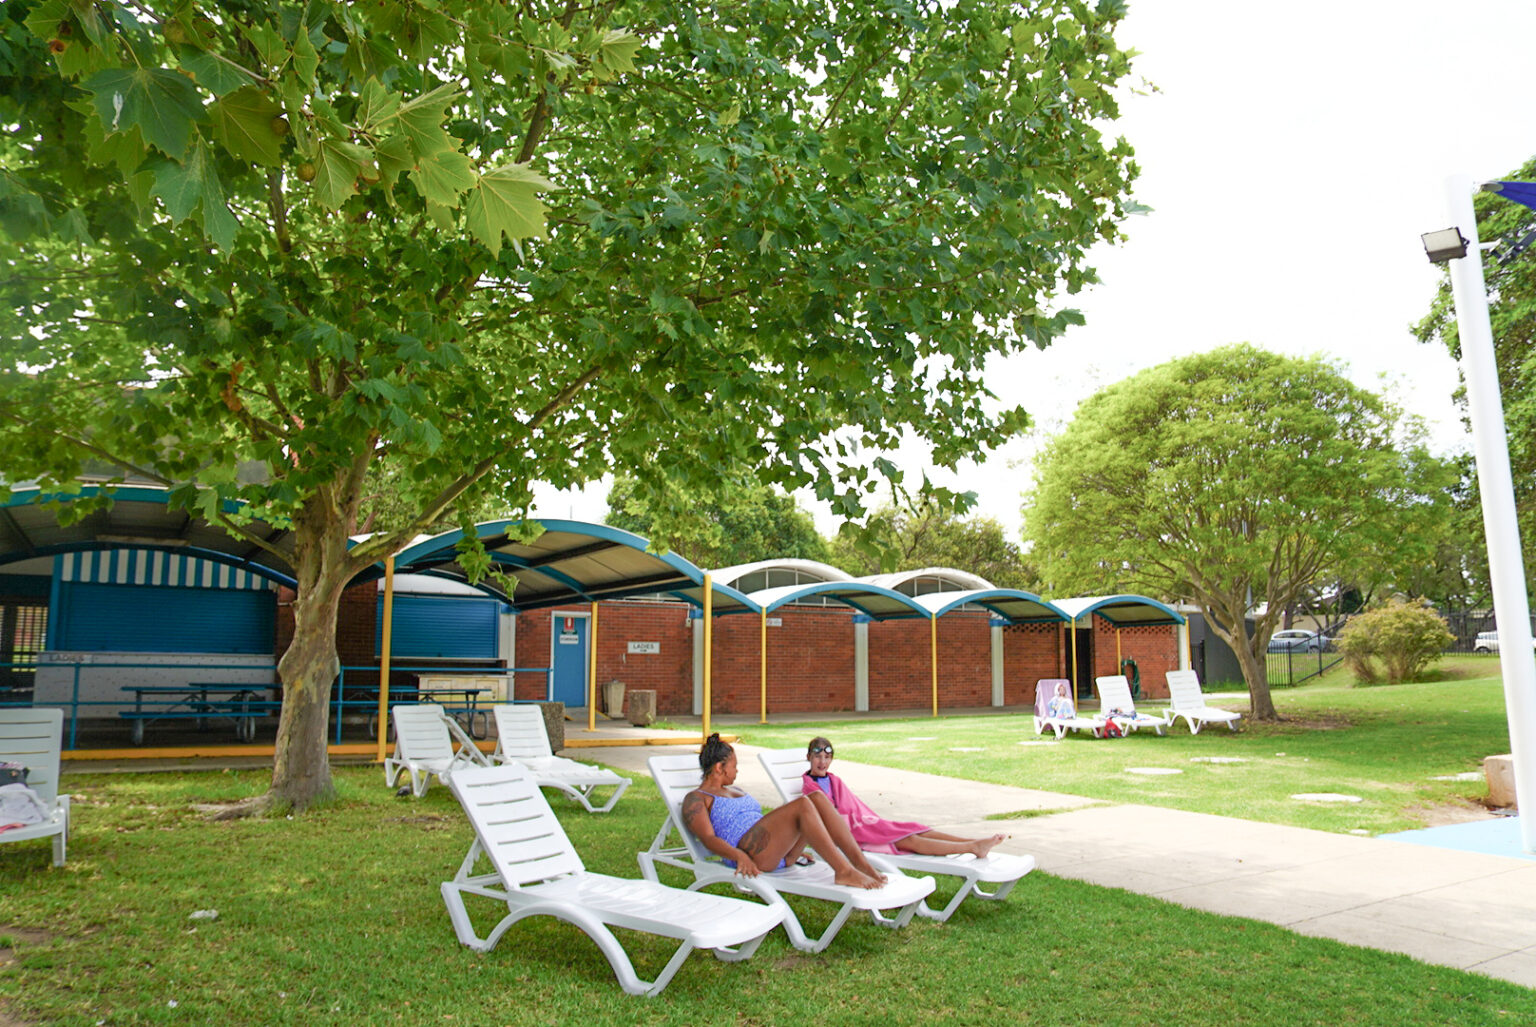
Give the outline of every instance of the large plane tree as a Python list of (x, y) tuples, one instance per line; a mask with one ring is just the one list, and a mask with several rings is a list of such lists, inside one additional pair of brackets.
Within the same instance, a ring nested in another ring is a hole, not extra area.
[[(1127, 144), (1104, 136), (1129, 59), (1111, 37), (1121, 1), (751, 0), (744, 2), (413, 0), (383, 2), (12, 0), (0, 12), (0, 252), (5, 350), (0, 365), (0, 478), (68, 489), (88, 463), (165, 483), (174, 502), (239, 531), (246, 516), (292, 526), (296, 633), (278, 666), (285, 689), (271, 789), (258, 806), (303, 807), (332, 793), (324, 736), (339, 596), (348, 581), (469, 500), (525, 511), (532, 481), (570, 487), (624, 469), (650, 488), (663, 515), (694, 483), (741, 477), (814, 492), (851, 515), (891, 466), (878, 460), (908, 429), (929, 442), (935, 464), (950, 467), (1024, 426), (1025, 415), (984, 388), (988, 357), (1050, 342), (1079, 317), (1053, 301), (1093, 280), (1087, 247), (1118, 235), (1135, 169)], [(349, 549), (368, 481), (391, 481), (393, 518)]]

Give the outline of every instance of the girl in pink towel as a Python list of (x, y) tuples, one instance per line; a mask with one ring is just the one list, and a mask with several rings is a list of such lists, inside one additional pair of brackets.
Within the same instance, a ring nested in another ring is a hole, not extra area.
[(854, 839), (862, 850), (892, 854), (907, 852), (924, 855), (948, 855), (970, 853), (981, 859), (1008, 836), (998, 833), (985, 839), (968, 839), (937, 832), (920, 823), (891, 821), (881, 818), (855, 796), (840, 779), (829, 770), (833, 757), (833, 746), (825, 737), (816, 737), (809, 743), (807, 755), (811, 769), (803, 776), (803, 793), (809, 795), (819, 792), (827, 795), (836, 811), (848, 819)]

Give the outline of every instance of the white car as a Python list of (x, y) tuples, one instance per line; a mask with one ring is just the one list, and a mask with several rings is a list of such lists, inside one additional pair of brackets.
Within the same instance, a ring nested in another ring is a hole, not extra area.
[[(1499, 635), (1497, 631), (1479, 632), (1476, 637), (1473, 652), (1483, 654), (1496, 654), (1500, 653)], [(1536, 639), (1533, 639), (1533, 644), (1536, 644)]]
[(1285, 629), (1274, 632), (1267, 647), (1269, 652), (1286, 652), (1295, 651), (1320, 652), (1327, 648), (1332, 639), (1319, 632), (1300, 629)]

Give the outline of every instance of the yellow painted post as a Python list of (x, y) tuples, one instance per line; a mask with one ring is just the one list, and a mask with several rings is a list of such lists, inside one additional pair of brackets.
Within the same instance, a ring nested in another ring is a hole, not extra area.
[(766, 644), (767, 612), (765, 608), (760, 614), (760, 723), (767, 724), (767, 677)]
[(598, 603), (594, 601), (591, 605), (589, 632), (589, 676), (588, 731), (596, 731), (596, 713), (599, 694), (597, 676)]
[(701, 741), (707, 740), (710, 734), (711, 706), (712, 699), (711, 686), (712, 640), (712, 574), (706, 572), (703, 577), (702, 614), (704, 631), (703, 656), (703, 691), (702, 734)]
[(1071, 665), (1072, 671), (1071, 675), (1074, 692), (1079, 690), (1078, 680), (1079, 676), (1076, 640), (1076, 623), (1075, 619), (1070, 623), (1069, 634), (1071, 649)]
[(389, 679), (392, 638), (392, 616), (394, 569), (394, 558), (392, 554), (385, 561), (385, 586), (382, 615), (381, 660), (380, 669), (377, 738), (377, 761), (381, 763), (386, 759), (387, 731), (389, 712)]
[(932, 715), (937, 718), (939, 705), (938, 692), (937, 630), (937, 617), (930, 617), (930, 648), (932, 703)]
[(1117, 626), (1115, 630), (1117, 663), (1117, 671), (1123, 663), (1121, 652), (1121, 629)]

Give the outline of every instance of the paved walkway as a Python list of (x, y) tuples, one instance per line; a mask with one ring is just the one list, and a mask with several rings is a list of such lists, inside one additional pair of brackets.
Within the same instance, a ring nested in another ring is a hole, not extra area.
[[(1034, 855), (1046, 873), (1137, 892), (1206, 911), (1263, 920), (1306, 934), (1388, 951), (1536, 987), (1536, 862), (1131, 804), (1110, 805), (1075, 796), (973, 782), (840, 760), (838, 770), (875, 811), (967, 835), (1010, 832), (1001, 850)], [(597, 760), (643, 777), (648, 756), (697, 751), (697, 742), (687, 746), (645, 746), (566, 751), (566, 755)], [(740, 746), (739, 784), (767, 804), (778, 797), (750, 746)], [(985, 819), (988, 815), (1026, 810), (1057, 810), (1053, 815), (1001, 823)]]

